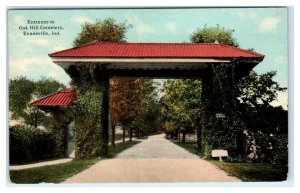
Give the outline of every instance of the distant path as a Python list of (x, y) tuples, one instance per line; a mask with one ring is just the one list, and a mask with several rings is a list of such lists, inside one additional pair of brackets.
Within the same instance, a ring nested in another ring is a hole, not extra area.
[(28, 169), (38, 167), (49, 165), (52, 165), (64, 163), (72, 161), (73, 158), (66, 158), (64, 159), (60, 159), (49, 161), (45, 161), (32, 164), (17, 165), (13, 166), (9, 166), (9, 170), (15, 170)]
[(149, 136), (149, 138), (119, 154), (116, 158), (104, 160), (97, 163), (88, 169), (66, 180), (64, 183), (90, 183), (113, 182), (154, 182), (152, 183), (159, 182), (236, 182), (241, 180), (234, 177), (229, 176), (223, 171), (219, 169), (215, 166), (193, 154), (165, 139), (163, 134), (159, 135)]

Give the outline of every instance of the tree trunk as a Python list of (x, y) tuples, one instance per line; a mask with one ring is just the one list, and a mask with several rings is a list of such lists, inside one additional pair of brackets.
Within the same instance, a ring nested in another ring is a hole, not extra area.
[(125, 143), (125, 129), (126, 129), (124, 125), (123, 128), (123, 137), (122, 135), (123, 139), (122, 137), (123, 143)]
[(128, 140), (132, 141), (132, 128), (130, 127), (129, 133), (130, 131), (129, 136), (130, 139)]
[(186, 134), (187, 133), (183, 132), (182, 137), (182, 143), (185, 143), (186, 141)]
[(115, 129), (116, 125), (114, 124), (112, 124), (112, 139), (111, 143), (114, 148), (115, 146)]

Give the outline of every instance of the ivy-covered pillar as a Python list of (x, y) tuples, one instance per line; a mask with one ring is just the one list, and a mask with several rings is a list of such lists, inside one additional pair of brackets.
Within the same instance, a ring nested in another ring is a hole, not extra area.
[(54, 108), (51, 108), (50, 111), (52, 115), (52, 118), (50, 122), (50, 130), (54, 137), (55, 141), (55, 148), (54, 152), (55, 156), (60, 158), (64, 157), (68, 157), (68, 150), (67, 152), (68, 146), (68, 131), (69, 125), (72, 120), (72, 119), (69, 113), (69, 109), (65, 109), (58, 107)]
[(101, 84), (102, 92), (103, 92), (102, 99), (102, 112), (101, 117), (102, 121), (102, 152), (101, 154), (106, 156), (109, 152), (108, 153), (109, 134), (109, 79), (108, 72), (106, 71), (102, 71), (102, 75), (99, 80), (99, 84)]
[(198, 131), (198, 152), (205, 158), (209, 158), (211, 155), (211, 150), (216, 149), (223, 149), (228, 150), (230, 156), (234, 157), (237, 153), (238, 137), (241, 132), (244, 125), (239, 117), (239, 113), (236, 107), (237, 103), (237, 97), (235, 94), (235, 73), (234, 64), (213, 64), (210, 72), (205, 75), (202, 79), (202, 127), (201, 131)]
[(107, 70), (100, 64), (93, 63), (77, 63), (76, 65), (69, 67), (68, 73), (72, 79), (71, 85), (76, 91), (76, 99), (74, 105), (74, 114), (76, 134), (75, 153), (75, 157), (81, 159), (86, 159), (104, 157), (108, 156), (108, 108), (109, 102), (108, 98), (109, 88), (109, 78)]

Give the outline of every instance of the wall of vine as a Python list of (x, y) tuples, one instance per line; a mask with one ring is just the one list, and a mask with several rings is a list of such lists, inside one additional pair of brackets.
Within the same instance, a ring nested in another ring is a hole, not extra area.
[[(215, 64), (212, 68), (212, 76), (203, 77), (202, 84), (202, 128), (201, 133), (197, 134), (199, 138), (198, 143), (198, 150), (202, 157), (207, 158), (211, 157), (211, 149), (224, 149), (228, 150), (230, 156), (235, 157), (243, 151), (243, 147), (241, 138), (244, 125), (239, 117), (239, 113), (236, 107), (238, 102), (234, 87), (235, 83), (234, 64)], [(224, 114), (224, 118), (215, 117), (217, 113)]]
[(54, 138), (55, 143), (55, 147), (54, 152), (55, 157), (67, 157), (68, 155), (68, 150), (67, 152), (68, 144), (68, 127), (72, 119), (71, 113), (69, 109), (55, 108), (56, 109), (51, 109), (52, 118), (50, 121), (50, 126), (49, 128)]
[(72, 86), (76, 91), (76, 101), (73, 106), (76, 134), (75, 154), (76, 158), (85, 158), (85, 159), (102, 157), (108, 154), (107, 143), (108, 138), (104, 136), (103, 121), (103, 85), (101, 84), (103, 73), (101, 73), (101, 69), (95, 64), (91, 63), (83, 63), (85, 64), (74, 65), (68, 72), (72, 78)]

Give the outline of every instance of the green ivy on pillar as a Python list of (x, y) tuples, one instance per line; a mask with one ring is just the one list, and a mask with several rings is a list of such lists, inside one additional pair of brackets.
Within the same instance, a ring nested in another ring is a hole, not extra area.
[(104, 117), (107, 116), (107, 112), (103, 109), (105, 102), (105, 93), (107, 89), (103, 83), (107, 83), (108, 81), (105, 70), (100, 68), (97, 64), (93, 63), (79, 63), (76, 65), (71, 67), (68, 72), (72, 78), (72, 85), (76, 92), (76, 100), (73, 106), (76, 134), (75, 157), (81, 159), (86, 159), (104, 157), (108, 154), (108, 132), (108, 128), (104, 128), (106, 121)]
[(236, 107), (237, 105), (237, 97), (235, 91), (235, 83), (234, 64), (214, 64), (212, 67), (212, 73), (206, 77), (203, 77), (202, 82), (203, 87), (202, 90), (202, 124), (201, 137), (198, 141), (198, 150), (202, 157), (206, 158), (210, 158), (212, 149), (224, 149), (228, 150), (230, 156), (235, 157), (238, 153), (238, 138), (243, 131), (244, 125), (239, 117), (239, 113)]

